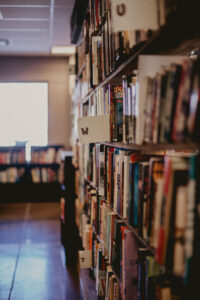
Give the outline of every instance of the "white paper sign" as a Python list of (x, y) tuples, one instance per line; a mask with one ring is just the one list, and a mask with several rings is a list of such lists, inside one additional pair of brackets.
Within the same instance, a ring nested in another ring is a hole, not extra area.
[(159, 26), (157, 0), (111, 0), (112, 22), (112, 28), (114, 32), (124, 31), (129, 30), (149, 30), (147, 29), (157, 30)]
[(78, 121), (78, 131), (79, 141), (84, 144), (102, 142), (109, 142), (110, 140), (110, 128), (109, 115), (99, 115), (101, 116), (87, 117), (79, 118)]
[(80, 269), (89, 268), (93, 267), (92, 266), (92, 257), (91, 250), (80, 250), (79, 253), (79, 261)]

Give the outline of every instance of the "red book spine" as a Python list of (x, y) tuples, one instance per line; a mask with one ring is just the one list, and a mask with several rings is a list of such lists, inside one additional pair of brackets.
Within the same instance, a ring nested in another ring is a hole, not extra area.
[(165, 241), (165, 237), (166, 233), (165, 230), (166, 230), (165, 226), (166, 218), (168, 217), (166, 213), (167, 206), (168, 196), (170, 185), (170, 180), (172, 163), (170, 158), (169, 157), (165, 157), (164, 176), (164, 185), (163, 192), (162, 213), (161, 223), (159, 231), (158, 246), (156, 253), (157, 260), (160, 264), (164, 264), (165, 257), (164, 256), (166, 244)]

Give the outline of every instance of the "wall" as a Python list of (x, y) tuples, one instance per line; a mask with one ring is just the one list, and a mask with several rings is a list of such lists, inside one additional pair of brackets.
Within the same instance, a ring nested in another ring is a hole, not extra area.
[(0, 57), (0, 82), (27, 81), (47, 81), (49, 85), (49, 109), (48, 140), (48, 144), (64, 144), (69, 150), (70, 124), (70, 102), (68, 92), (68, 59), (66, 58), (53, 58), (43, 57), (39, 58), (33, 57)]

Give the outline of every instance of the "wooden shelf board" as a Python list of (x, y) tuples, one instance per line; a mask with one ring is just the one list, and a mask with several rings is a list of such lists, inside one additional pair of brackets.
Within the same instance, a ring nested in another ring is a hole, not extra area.
[(120, 148), (120, 149), (136, 151), (142, 153), (146, 153), (150, 154), (155, 153), (164, 152), (168, 150), (178, 151), (178, 152), (182, 151), (186, 151), (199, 152), (200, 148), (200, 144), (194, 143), (184, 143), (168, 144), (170, 143), (162, 144), (146, 144), (142, 145), (132, 144), (127, 144), (119, 142), (107, 143), (106, 141), (105, 143), (101, 143), (103, 144), (114, 148)]
[(58, 169), (60, 166), (60, 164), (56, 163), (43, 163), (39, 164), (35, 163), (12, 163), (8, 164), (0, 164), (0, 169), (11, 168), (11, 167), (20, 168), (47, 168)]

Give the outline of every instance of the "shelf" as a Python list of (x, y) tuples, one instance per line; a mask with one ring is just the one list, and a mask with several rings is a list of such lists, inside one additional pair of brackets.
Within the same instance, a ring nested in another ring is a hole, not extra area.
[(157, 34), (151, 38), (151, 39), (146, 42), (135, 46), (135, 48), (138, 48), (134, 54), (133, 54), (124, 62), (114, 71), (102, 82), (98, 85), (82, 100), (78, 103), (76, 104), (85, 103), (86, 103), (92, 95), (93, 96), (97, 91), (97, 90), (106, 85), (110, 83), (121, 83), (121, 77), (125, 74), (127, 73), (127, 68), (128, 68), (130, 73), (133, 68), (136, 68), (136, 59), (138, 58), (139, 54), (141, 54), (152, 41), (152, 40), (156, 38)]
[[(118, 216), (118, 218), (122, 220), (131, 231), (139, 242), (140, 242), (140, 244), (148, 250), (151, 255), (154, 255), (154, 248), (149, 245), (146, 240), (139, 235), (136, 228), (132, 227), (129, 223), (127, 219), (124, 218), (112, 209), (111, 210), (112, 212)], [(97, 239), (102, 246), (102, 247), (104, 246), (104, 242), (96, 232), (95, 229), (96, 228), (92, 225), (93, 232), (95, 233)]]
[[(188, 11), (183, 10), (175, 13), (169, 17), (166, 24), (157, 31), (153, 33), (151, 37), (145, 42), (140, 43), (135, 45), (131, 50), (132, 54), (111, 73), (105, 80), (98, 85), (85, 97), (78, 104), (87, 102), (90, 97), (100, 88), (110, 83), (120, 83), (121, 77), (125, 74), (130, 74), (133, 69), (137, 68), (137, 64), (138, 56), (142, 54), (174, 54), (188, 55), (191, 51), (196, 49), (200, 47), (200, 26), (198, 23), (198, 19), (197, 12), (189, 9)], [(190, 23), (184, 21), (189, 17), (184, 13), (186, 13), (192, 16)]]
[(60, 188), (60, 182), (56, 181), (48, 182), (37, 182), (39, 183), (33, 182), (18, 181), (14, 182), (4, 182), (6, 183), (0, 182), (1, 187), (4, 186), (8, 185), (7, 186), (19, 185), (19, 186), (23, 185), (28, 187), (29, 185), (29, 187), (32, 186), (40, 186), (38, 185), (42, 186), (47, 185), (45, 186), (50, 185), (58, 185)]
[(35, 163), (13, 163), (9, 164), (0, 164), (0, 169), (15, 168), (13, 167), (18, 168), (47, 168), (58, 169), (60, 166), (60, 164), (56, 163), (50, 163), (42, 164), (44, 163), (39, 164)]
[(53, 149), (57, 150), (65, 147), (62, 145), (55, 145), (51, 144), (53, 145), (41, 146), (31, 146), (31, 150), (35, 151), (39, 151), (46, 150), (50, 148), (55, 148)]
[(103, 144), (110, 147), (122, 149), (127, 150), (140, 152), (142, 154), (151, 154), (155, 153), (158, 154), (162, 154), (159, 152), (163, 152), (164, 155), (166, 151), (171, 150), (180, 152), (186, 151), (199, 152), (200, 150), (200, 144), (189, 142), (191, 143), (185, 143), (167, 144), (169, 143), (163, 144), (146, 144), (142, 145), (132, 144), (127, 144), (118, 142), (115, 142), (111, 143), (101, 143)]
[(9, 164), (0, 164), (0, 169), (3, 169), (13, 167), (20, 168), (25, 167), (28, 165), (25, 163), (11, 163)]
[(20, 151), (25, 150), (25, 146), (0, 146), (0, 153), (3, 152), (22, 152)]
[(56, 163), (43, 163), (39, 164), (35, 163), (31, 163), (26, 165), (30, 168), (37, 168), (35, 167), (40, 168), (47, 168), (58, 169), (60, 166), (60, 164)]
[(82, 75), (83, 72), (86, 66), (86, 63), (84, 62), (81, 67), (77, 75), (76, 76), (76, 80), (79, 80)]
[[(112, 209), (112, 212), (116, 214), (119, 218), (120, 219), (122, 220), (131, 231), (136, 238), (141, 244), (144, 247), (148, 250), (151, 255), (155, 255), (155, 253), (154, 248), (149, 245), (146, 240), (145, 240), (137, 233), (137, 229), (133, 228), (129, 223), (128, 220), (123, 218), (117, 213)], [(104, 246), (104, 243), (96, 232), (94, 227), (92, 225), (93, 231), (95, 234), (97, 238), (97, 239), (102, 246)]]
[(137, 232), (138, 231), (129, 224), (127, 219), (120, 218), (124, 221), (124, 222), (126, 225), (131, 231), (137, 239), (141, 244), (143, 246), (152, 254), (150, 255), (155, 255), (155, 253), (154, 248), (149, 245), (146, 240), (145, 240), (140, 236), (139, 235)]
[(117, 213), (112, 209), (112, 212), (116, 214), (126, 225), (131, 231), (137, 239), (141, 244), (143, 246), (147, 249), (148, 249), (152, 256), (153, 255), (155, 254), (154, 251), (153, 247), (150, 246), (145, 239), (144, 239), (138, 234), (137, 229), (132, 227), (129, 223), (127, 219), (123, 218), (122, 216)]
[(85, 182), (90, 185), (90, 186), (96, 190), (97, 190), (97, 188), (94, 184), (94, 183), (89, 180), (85, 178), (84, 177)]

